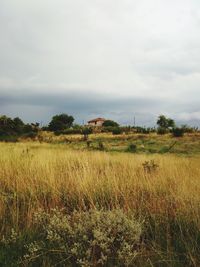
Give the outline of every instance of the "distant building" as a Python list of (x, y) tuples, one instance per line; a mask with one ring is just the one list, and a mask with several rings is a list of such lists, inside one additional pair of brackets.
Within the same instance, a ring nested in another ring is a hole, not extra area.
[(106, 120), (107, 119), (101, 118), (98, 118), (88, 121), (88, 125), (91, 126), (102, 126), (103, 124)]

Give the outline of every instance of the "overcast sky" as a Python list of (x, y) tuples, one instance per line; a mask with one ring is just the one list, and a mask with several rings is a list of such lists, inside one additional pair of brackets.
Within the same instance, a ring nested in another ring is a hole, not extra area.
[(194, 0), (0, 0), (0, 114), (6, 114), (10, 116), (19, 116), (26, 121), (41, 121), (46, 124), (53, 114), (64, 113), (72, 114), (79, 123), (98, 116), (114, 119), (124, 124), (131, 124), (135, 115), (137, 124), (144, 125), (154, 125), (158, 114), (164, 114), (173, 118), (182, 123), (187, 123), (200, 126), (200, 0)]

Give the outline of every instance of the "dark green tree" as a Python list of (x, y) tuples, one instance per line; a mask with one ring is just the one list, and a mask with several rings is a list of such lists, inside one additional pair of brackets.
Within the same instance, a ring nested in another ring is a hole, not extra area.
[(170, 128), (174, 128), (175, 127), (175, 123), (173, 119), (165, 117), (164, 115), (161, 115), (158, 117), (157, 124), (159, 127), (160, 128), (166, 129)]
[(49, 124), (49, 130), (52, 131), (56, 132), (57, 131), (62, 131), (66, 129), (71, 127), (73, 124), (74, 119), (73, 117), (66, 114), (59, 114), (61, 115), (57, 115), (53, 116), (53, 117), (50, 123)]
[(111, 120), (107, 120), (103, 123), (103, 127), (117, 127), (120, 125), (116, 122)]
[(12, 119), (4, 115), (2, 116), (0, 116), (0, 134), (3, 135), (9, 135), (14, 133), (15, 132), (14, 129), (14, 123)]
[(15, 132), (19, 134), (22, 133), (23, 133), (24, 128), (25, 124), (24, 123), (19, 117), (17, 117), (13, 119), (14, 128)]
[(174, 128), (175, 127), (175, 123), (173, 119), (168, 118), (167, 121), (168, 119), (168, 128)]

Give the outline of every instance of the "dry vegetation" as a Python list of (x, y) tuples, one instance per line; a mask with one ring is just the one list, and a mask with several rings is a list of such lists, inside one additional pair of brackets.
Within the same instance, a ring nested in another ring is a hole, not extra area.
[[(69, 149), (63, 144), (59, 144), (33, 143), (0, 144), (1, 153), (0, 160), (0, 224), (1, 236), (7, 236), (13, 228), (19, 236), (26, 235), (27, 241), (33, 234), (34, 224), (33, 219), (35, 212), (41, 209), (48, 213), (53, 208), (60, 209), (64, 208), (65, 214), (70, 214), (75, 210), (79, 211), (98, 210), (123, 210), (125, 214), (132, 214), (141, 223), (143, 230), (140, 242), (140, 249), (136, 258), (129, 266), (200, 266), (200, 180), (199, 155), (190, 157), (168, 154), (163, 155), (155, 154), (112, 153), (93, 151), (80, 151)], [(1, 266), (17, 266), (10, 263), (4, 264), (7, 253), (2, 250), (0, 256)], [(103, 266), (94, 261), (90, 266)], [(46, 263), (40, 266), (54, 266)], [(62, 264), (58, 266), (71, 266)], [(13, 262), (17, 257), (13, 256)]]

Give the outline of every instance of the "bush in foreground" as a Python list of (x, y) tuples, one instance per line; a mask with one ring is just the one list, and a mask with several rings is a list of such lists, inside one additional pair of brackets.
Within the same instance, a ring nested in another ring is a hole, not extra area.
[[(42, 212), (37, 213), (35, 217), (35, 224), (36, 230), (34, 236), (36, 237), (28, 244), (26, 244), (26, 251), (22, 259), (24, 266), (43, 266), (44, 262), (50, 264), (47, 266), (132, 266), (136, 258), (139, 248), (139, 244), (142, 231), (141, 224), (135, 220), (132, 216), (128, 216), (120, 210), (108, 211), (98, 211), (94, 210), (86, 212), (75, 212), (70, 215), (65, 215), (60, 211), (55, 209), (49, 214)], [(13, 236), (15, 237), (14, 242), (16, 241), (16, 234)]]

